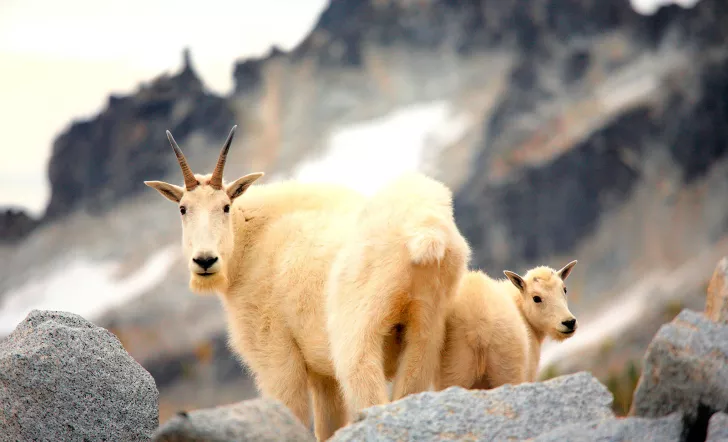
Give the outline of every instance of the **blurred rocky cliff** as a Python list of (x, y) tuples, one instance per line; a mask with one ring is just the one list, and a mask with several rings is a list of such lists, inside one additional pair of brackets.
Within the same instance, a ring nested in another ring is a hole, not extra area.
[[(7, 245), (0, 253), (14, 256), (0, 277), (0, 293), (28, 279), (27, 267), (39, 259), (61, 259), (70, 247), (96, 259), (111, 257), (125, 263), (120, 275), (144, 263), (143, 258), (166, 244), (178, 244), (179, 225), (173, 209), (142, 185), (147, 178), (180, 181), (179, 171), (163, 132), (170, 128), (195, 169), (209, 169), (232, 123), (240, 125), (228, 162), (227, 173), (239, 175), (255, 170), (285, 174), (306, 158), (321, 154), (332, 131), (413, 105), (443, 101), (460, 129), (455, 137), (432, 135), (421, 169), (453, 187), (457, 220), (475, 250), (473, 264), (495, 274), (543, 263), (559, 267), (575, 257), (580, 261), (570, 279), (570, 300), (587, 336), (581, 343), (596, 353), (593, 359), (559, 357), (560, 370), (592, 369), (603, 377), (641, 353), (661, 323), (668, 321), (685, 305), (699, 310), (712, 261), (728, 252), (728, 10), (720, 0), (702, 0), (691, 10), (667, 5), (651, 16), (637, 15), (628, 1), (572, 0), (480, 0), (465, 2), (446, 0), (333, 0), (310, 33), (290, 54), (274, 48), (266, 57), (239, 61), (234, 67), (235, 91), (228, 97), (207, 92), (187, 53), (179, 73), (161, 75), (129, 96), (112, 96), (103, 112), (89, 121), (74, 122), (55, 140), (49, 172), (53, 192), (45, 217), (21, 246)], [(98, 320), (118, 335), (130, 353), (156, 377), (163, 421), (166, 403), (200, 407), (245, 397), (230, 386), (251, 387), (224, 346), (224, 322), (215, 299), (189, 295), (183, 266), (176, 262), (162, 282)], [(641, 321), (618, 328), (615, 320), (589, 335), (587, 325), (624, 298), (635, 301)], [(0, 221), (0, 240), (27, 234), (34, 225), (9, 235)]]
[(122, 199), (140, 191), (144, 178), (163, 174), (169, 167), (176, 165), (174, 157), (170, 157), (165, 130), (170, 129), (181, 142), (196, 134), (218, 136), (234, 125), (234, 115), (227, 100), (205, 91), (203, 84), (191, 65), (190, 55), (186, 51), (181, 70), (173, 75), (162, 75), (150, 84), (144, 85), (132, 96), (110, 96), (107, 107), (96, 117), (88, 121), (75, 122), (55, 140), (48, 170), (52, 193), (45, 216), (52, 219), (79, 209), (95, 212), (109, 208)]
[(21, 209), (8, 208), (4, 210), (0, 211), (0, 242), (11, 244), (19, 242), (35, 228), (38, 222)]

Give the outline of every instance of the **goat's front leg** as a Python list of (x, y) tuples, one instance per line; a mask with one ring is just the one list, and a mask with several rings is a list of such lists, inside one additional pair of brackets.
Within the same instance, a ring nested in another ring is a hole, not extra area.
[(266, 369), (257, 371), (256, 376), (256, 381), (262, 396), (275, 399), (283, 403), (303, 424), (306, 428), (310, 428), (310, 413), (308, 383), (306, 366), (302, 353), (290, 337), (286, 339), (279, 339), (267, 349)]

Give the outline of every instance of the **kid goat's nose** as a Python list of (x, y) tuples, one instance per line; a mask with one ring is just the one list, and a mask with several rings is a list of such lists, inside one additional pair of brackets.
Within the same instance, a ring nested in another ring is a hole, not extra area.
[(206, 270), (213, 266), (218, 259), (217, 257), (213, 257), (208, 255), (204, 256), (202, 256), (195, 258), (193, 258), (193, 262), (194, 262), (200, 267), (205, 270)]
[(562, 325), (566, 326), (569, 329), (573, 329), (576, 323), (576, 319), (572, 318), (572, 319), (564, 321), (562, 321)]

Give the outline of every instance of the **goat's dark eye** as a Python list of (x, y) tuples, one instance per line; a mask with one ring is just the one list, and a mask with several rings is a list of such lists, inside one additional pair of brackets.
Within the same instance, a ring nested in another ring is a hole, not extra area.
[(180, 214), (183, 215), (186, 213), (186, 208), (183, 206), (182, 206), (178, 209), (180, 210)]
[(534, 296), (533, 299), (534, 302), (537, 303), (541, 303), (542, 301), (541, 297), (539, 296)]
[(230, 207), (230, 205), (228, 204), (226, 204), (223, 209), (225, 213), (229, 213)]
[(566, 293), (568, 292), (566, 287), (564, 287), (564, 294), (568, 294)]

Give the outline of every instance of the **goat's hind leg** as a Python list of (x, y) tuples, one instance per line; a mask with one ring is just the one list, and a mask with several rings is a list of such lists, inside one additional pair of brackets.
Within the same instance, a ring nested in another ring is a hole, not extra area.
[(383, 354), (384, 338), (387, 330), (383, 330), (382, 322), (380, 318), (372, 316), (372, 312), (358, 306), (348, 305), (346, 312), (338, 312), (329, 319), (329, 330), (333, 360), (337, 377), (342, 387), (350, 418), (357, 412), (367, 407), (388, 403), (387, 387), (383, 363)]
[(408, 320), (405, 325), (403, 349), (400, 358), (398, 370), (394, 380), (392, 401), (395, 401), (411, 394), (429, 390), (435, 381), (440, 362), (440, 356), (444, 338), (445, 324), (445, 319), (438, 306), (420, 301), (413, 301), (409, 309)]
[(444, 345), (441, 354), (439, 370), (434, 384), (436, 391), (440, 391), (451, 386), (457, 386), (468, 389), (473, 387), (476, 382), (483, 374), (480, 367), (486, 364), (484, 349), (479, 347), (473, 348), (465, 338), (465, 334), (466, 330), (458, 330), (454, 325), (450, 324), (449, 328), (446, 324)]
[(323, 441), (331, 437), (337, 430), (345, 425), (347, 421), (347, 413), (343, 398), (338, 383), (334, 378), (322, 376), (315, 373), (309, 373), (309, 384), (311, 388), (313, 409), (314, 413), (314, 424), (315, 434), (318, 440)]

